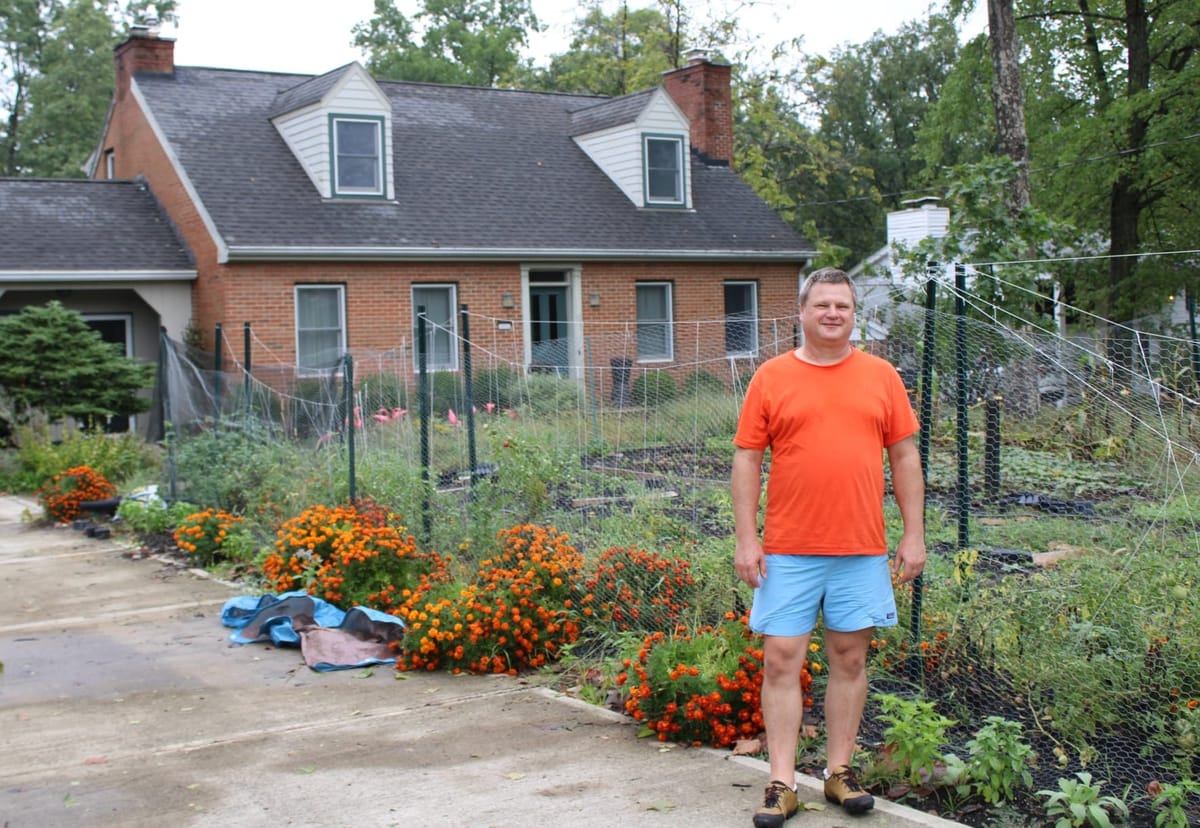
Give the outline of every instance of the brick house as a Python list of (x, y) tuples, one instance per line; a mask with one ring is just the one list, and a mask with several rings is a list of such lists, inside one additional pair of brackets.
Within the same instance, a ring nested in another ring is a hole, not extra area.
[[(458, 369), (458, 308), (480, 315), (469, 331), (524, 366), (580, 377), (586, 360), (604, 365), (618, 355), (641, 365), (672, 368), (705, 355), (756, 356), (762, 320), (794, 315), (797, 283), (815, 250), (757, 197), (732, 169), (733, 127), (729, 67), (696, 56), (686, 67), (664, 74), (662, 86), (618, 98), (375, 80), (357, 62), (314, 76), (174, 66), (174, 41), (137, 28), (115, 51), (116, 86), (112, 106), (88, 172), (92, 178), (139, 182), (156, 200), (187, 249), (190, 290), (133, 312), (181, 339), (188, 324), (211, 348), (217, 323), (229, 330), (252, 325), (255, 364), (286, 365), (296, 377), (327, 371), (347, 351), (385, 351), (412, 339), (418, 306), (430, 321), (426, 355), (434, 369)], [(632, 344), (601, 336), (593, 348), (584, 332), (607, 326), (631, 328)]]

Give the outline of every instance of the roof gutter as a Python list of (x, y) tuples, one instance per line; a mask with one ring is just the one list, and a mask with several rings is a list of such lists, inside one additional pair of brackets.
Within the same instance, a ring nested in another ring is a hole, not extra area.
[(312, 247), (232, 246), (228, 248), (227, 262), (282, 261), (357, 261), (422, 262), (451, 260), (488, 262), (505, 261), (619, 261), (632, 260), (655, 261), (716, 261), (805, 262), (817, 256), (816, 250), (763, 251), (747, 250), (576, 249), (480, 248), (358, 247), (316, 246)]
[(197, 270), (161, 270), (144, 271), (46, 270), (40, 271), (0, 270), (0, 284), (23, 283), (133, 283), (193, 281), (197, 279)]

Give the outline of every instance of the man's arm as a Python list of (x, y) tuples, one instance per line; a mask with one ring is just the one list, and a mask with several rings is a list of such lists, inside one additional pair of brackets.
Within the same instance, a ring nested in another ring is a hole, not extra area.
[(887, 448), (895, 498), (900, 509), (903, 525), (903, 534), (897, 546), (896, 555), (892, 562), (892, 572), (899, 576), (899, 583), (910, 582), (923, 572), (926, 560), (926, 550), (924, 528), (924, 481), (919, 452), (912, 437), (908, 437)]
[(731, 488), (735, 530), (735, 569), (739, 578), (752, 587), (759, 587), (760, 577), (766, 574), (765, 558), (758, 532), (758, 519), (762, 466), (765, 451), (735, 447), (732, 467)]

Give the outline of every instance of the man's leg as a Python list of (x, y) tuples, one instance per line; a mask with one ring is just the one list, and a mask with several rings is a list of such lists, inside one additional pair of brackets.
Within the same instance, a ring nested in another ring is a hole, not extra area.
[[(824, 640), (829, 668), (825, 701), (825, 714), (827, 737), (827, 763), (830, 768), (851, 764), (868, 690), (866, 660), (873, 628), (850, 632), (839, 632), (825, 629)], [(765, 714), (765, 680), (764, 682), (764, 718)]]
[(792, 786), (795, 778), (795, 760), (803, 712), (803, 695), (800, 682), (801, 670), (807, 657), (810, 634), (799, 636), (764, 636), (764, 662), (761, 701), (769, 753), (770, 779), (782, 781)]

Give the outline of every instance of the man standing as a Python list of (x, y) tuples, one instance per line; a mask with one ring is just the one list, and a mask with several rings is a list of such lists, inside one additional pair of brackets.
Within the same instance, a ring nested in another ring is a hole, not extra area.
[[(902, 584), (920, 575), (926, 560), (923, 520), (924, 486), (919, 455), (913, 440), (918, 424), (899, 374), (889, 363), (850, 346), (857, 298), (852, 280), (841, 270), (826, 268), (813, 272), (801, 287), (798, 301), (804, 344), (761, 365), (749, 384), (737, 428), (731, 483), (736, 535), (735, 567), (738, 577), (755, 589), (749, 627), (765, 635), (762, 705), (770, 762), (770, 780), (762, 806), (753, 817), (756, 828), (777, 828), (799, 808), (795, 787), (795, 757), (804, 708), (800, 678), (819, 611), (822, 616), (829, 669), (825, 702), (827, 757), (825, 796), (852, 814), (870, 810), (875, 802), (856, 780), (851, 764), (867, 693), (866, 660), (874, 627), (897, 624), (892, 575)], [(885, 449), (904, 532), (889, 568), (883, 514)], [(771, 450), (764, 526), (761, 541), (757, 527), (763, 458)]]

